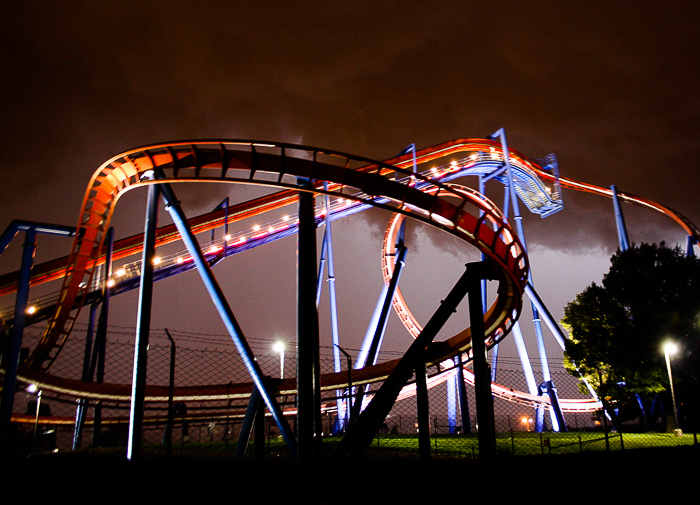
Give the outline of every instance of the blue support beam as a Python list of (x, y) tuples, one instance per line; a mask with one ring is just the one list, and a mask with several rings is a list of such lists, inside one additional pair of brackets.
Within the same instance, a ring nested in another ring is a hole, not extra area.
[(198, 272), (215, 306), (255, 385), (262, 396), (266, 406), (270, 412), (277, 425), (284, 440), (295, 458), (297, 450), (296, 438), (291, 430), (273, 393), (267, 388), (262, 371), (232, 311), (220, 286), (216, 280), (209, 264), (188, 224), (183, 211), (169, 184), (161, 184), (163, 196), (166, 203), (166, 207), (188, 251), (192, 257)]
[(457, 413), (458, 383), (459, 377), (457, 373), (455, 373), (446, 381), (447, 395), (447, 410), (448, 432), (452, 434), (456, 433), (457, 421)]
[(13, 220), (0, 237), (0, 256), (16, 234), (22, 231), (32, 231), (38, 234), (45, 234), (49, 235), (71, 237), (75, 236), (76, 231), (75, 227), (51, 224), (38, 222), (19, 220)]
[[(339, 344), (340, 340), (339, 336), (337, 302), (335, 278), (332, 231), (330, 216), (331, 212), (330, 201), (328, 194), (323, 194), (324, 208), (324, 218), (325, 228), (323, 246), (323, 250), (327, 255), (327, 277), (328, 283), (331, 326), (332, 344), (334, 363), (334, 372), (339, 373), (342, 369)], [(345, 403), (342, 399), (342, 391), (338, 389), (336, 402), (337, 412), (337, 422), (334, 431), (342, 430), (343, 426)], [(319, 304), (319, 300), (320, 288), (317, 293), (317, 308)], [(324, 181), (324, 189), (328, 190), (328, 183)], [(322, 267), (319, 270), (319, 285), (321, 275)]]
[[(503, 155), (503, 159), (506, 170), (508, 197), (505, 207), (507, 217), (508, 201), (513, 208), (513, 216), (516, 226), (516, 231), (524, 249), (527, 251), (524, 229), (518, 203), (517, 193), (515, 187), (513, 172), (510, 162), (509, 152), (505, 132), (502, 128), (489, 137), (492, 139), (500, 138)], [(540, 317), (537, 306), (531, 300), (532, 318), (536, 336), (536, 341), (539, 353), (544, 382), (551, 381), (546, 349), (543, 336)], [(564, 418), (561, 412), (554, 412), (554, 405), (550, 413), (552, 420), (554, 431), (560, 431), (558, 419)], [(532, 273), (530, 270), (528, 283), (532, 285)], [(542, 427), (542, 423), (537, 423), (537, 430), (541, 431)], [(536, 417), (540, 419), (541, 415)]]
[[(483, 267), (473, 266), (478, 264), (471, 263), (441, 304), (377, 392), (367, 407), (354, 422), (334, 451), (332, 457), (339, 460), (361, 457), (372, 442), (378, 431), (394, 404), (401, 390), (409, 381), (418, 365), (425, 362), (425, 352), (439, 331), (456, 310), (461, 301), (475, 284), (479, 287), (478, 302), (480, 306), (480, 284)], [(472, 326), (478, 318), (471, 316)], [(490, 398), (490, 379), (487, 384)], [(483, 335), (483, 317), (481, 323)]]
[(250, 395), (248, 404), (239, 435), (234, 455), (234, 459), (240, 461), (245, 457), (249, 444), (254, 425), (260, 409), (260, 405), (263, 405), (262, 398), (258, 389), (254, 387)]
[(25, 239), (21, 263), (20, 278), (16, 295), (14, 319), (7, 346), (3, 353), (5, 373), (0, 408), (0, 454), (4, 456), (8, 455), (9, 447), (9, 434), (17, 379), (17, 375), (25, 321), (25, 317), (28, 303), (31, 272), (37, 241), (37, 230), (29, 227), (25, 232)]
[[(92, 380), (90, 374), (90, 365), (95, 327), (95, 323), (97, 308), (97, 302), (90, 305), (88, 324), (86, 335), (83, 368), (81, 376), (82, 380), (87, 382)], [(74, 433), (72, 445), (72, 450), (76, 450), (81, 447), (85, 421), (87, 416), (88, 402), (87, 398), (79, 398), (76, 409), (76, 419), (74, 429)]]
[(0, 237), (0, 256), (18, 233), (23, 231), (25, 235), (15, 303), (15, 309), (12, 326), (10, 330), (5, 348), (2, 353), (5, 372), (0, 405), (0, 455), (6, 455), (9, 449), (9, 435), (19, 364), (19, 360), (28, 306), (31, 274), (34, 256), (37, 245), (37, 237), (39, 233), (57, 236), (72, 237), (76, 235), (76, 228), (66, 226), (29, 221), (13, 220)]
[[(383, 292), (383, 296), (376, 308), (372, 321), (373, 325), (370, 325), (370, 332), (373, 328), (372, 338), (366, 351), (358, 360), (356, 364), (356, 368), (361, 368), (368, 365), (373, 365), (376, 363), (386, 329), (392, 301), (396, 291), (405, 262), (407, 252), (407, 248), (403, 243), (403, 231), (400, 236), (400, 243), (396, 255), (395, 266), (389, 284)], [(362, 405), (365, 387), (358, 387), (355, 399), (351, 407), (353, 417), (355, 418), (359, 415)]]
[(459, 397), (460, 409), (460, 413), (462, 424), (462, 429), (463, 433), (472, 433), (470, 413), (469, 412), (469, 405), (464, 376), (464, 365), (462, 360), (462, 356), (460, 353), (455, 359), (456, 365), (459, 367), (456, 375)]
[[(105, 260), (102, 283), (103, 288), (102, 297), (102, 305), (96, 335), (96, 344), (93, 359), (93, 366), (91, 369), (91, 379), (94, 370), (95, 378), (97, 383), (104, 383), (106, 356), (107, 332), (111, 292), (111, 287), (109, 283), (111, 276), (111, 270), (114, 236), (114, 229), (110, 227), (107, 231), (105, 242), (107, 249), (105, 255)], [(96, 400), (94, 407), (93, 440), (92, 447), (101, 447), (101, 442), (102, 400)], [(149, 274), (153, 277), (153, 271)]]
[[(102, 292), (100, 299), (102, 303), (93, 350), (94, 320), (98, 302), (93, 303), (90, 308), (90, 314), (85, 346), (82, 381), (91, 382), (97, 373), (97, 383), (102, 383), (104, 379), (104, 372), (106, 357), (107, 330), (109, 313), (109, 301), (111, 294), (111, 287), (109, 283), (111, 276), (111, 268), (114, 239), (114, 229), (110, 227), (107, 231), (105, 238), (106, 251), (104, 267), (102, 273)], [(84, 424), (87, 415), (88, 401), (82, 397), (78, 402), (74, 431), (73, 450), (81, 447)], [(93, 436), (92, 447), (100, 447), (101, 425), (101, 401), (97, 400), (94, 407)]]
[(144, 411), (144, 405), (146, 393), (147, 365), (153, 290), (153, 278), (156, 236), (158, 220), (158, 212), (161, 189), (159, 185), (153, 184), (148, 187), (148, 195), (144, 233), (141, 279), (140, 283), (133, 370), (129, 428), (127, 444), (127, 459), (131, 461), (138, 461), (141, 457)]
[(630, 246), (628, 235), (623, 212), (621, 206), (616, 186), (612, 185), (611, 187), (613, 204), (615, 213), (617, 234), (618, 234), (619, 247), (621, 251), (627, 250)]

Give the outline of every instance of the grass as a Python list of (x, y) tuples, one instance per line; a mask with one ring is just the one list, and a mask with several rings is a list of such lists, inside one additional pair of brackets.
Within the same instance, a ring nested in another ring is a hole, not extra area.
[[(694, 445), (695, 439), (694, 434), (685, 434), (679, 437), (664, 433), (644, 433), (624, 434), (612, 433), (606, 438), (602, 432), (578, 432), (554, 433), (512, 432), (498, 434), (496, 440), (497, 454), (501, 456), (525, 456), (571, 454), (633, 449), (662, 448)], [(366, 458), (393, 459), (419, 458), (420, 454), (419, 441), (417, 435), (393, 435), (383, 434), (376, 436), (367, 452)], [(463, 435), (439, 435), (431, 437), (431, 457), (438, 459), (476, 459), (479, 454), (478, 434), (467, 434)], [(235, 443), (213, 442), (215, 443), (173, 443), (173, 456), (209, 455), (213, 457), (232, 457), (235, 449)], [(287, 458), (289, 453), (285, 444), (280, 438), (265, 441), (265, 451), (269, 457), (283, 459)], [(324, 453), (330, 454), (339, 441), (341, 437), (325, 437), (323, 443)], [(164, 454), (166, 449), (162, 445), (144, 446), (144, 452)], [(252, 440), (249, 452), (253, 450)]]

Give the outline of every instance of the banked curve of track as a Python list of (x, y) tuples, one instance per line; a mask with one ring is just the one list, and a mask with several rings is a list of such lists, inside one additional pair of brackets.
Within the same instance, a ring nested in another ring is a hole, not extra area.
[[(43, 338), (30, 356), (29, 365), (23, 371), (24, 376), (66, 392), (82, 389), (92, 397), (80, 381), (53, 378), (46, 372), (70, 334), (82, 304), (75, 301), (85, 295), (80, 286), (90, 284), (117, 200), (124, 192), (139, 186), (156, 183), (197, 182), (223, 182), (266, 185), (298, 191), (297, 180), (301, 178), (317, 181), (315, 192), (356, 200), (410, 216), (445, 231), (476, 247), (497, 266), (499, 274), (496, 300), (484, 317), (489, 340), (503, 337), (520, 314), (523, 292), (527, 281), (528, 261), (520, 242), (492, 203), (484, 204), (484, 198), (450, 190), (448, 186), (390, 164), (331, 151), (287, 144), (216, 140), (159, 144), (131, 150), (114, 157), (101, 166), (92, 178), (85, 195), (79, 222), (80, 234), (74, 243), (57, 305)], [(470, 347), (468, 333), (463, 332), (437, 345), (427, 357), (428, 364), (436, 364)], [(354, 373), (354, 383), (359, 384), (381, 380), (388, 375), (396, 362), (386, 362)], [(321, 379), (325, 389), (333, 389), (343, 384), (345, 379), (338, 374), (329, 374)], [(394, 180), (397, 172), (421, 182), (421, 189)], [(221, 393), (214, 388), (192, 388), (191, 394), (215, 397)], [(108, 385), (96, 386), (102, 396)], [(280, 389), (294, 388), (288, 380)], [(249, 385), (243, 384), (240, 391), (250, 391)], [(185, 387), (178, 395), (190, 396)], [(157, 182), (151, 179), (153, 172), (159, 174)], [(328, 182), (328, 190), (322, 188), (322, 181)], [(493, 222), (500, 223), (494, 231)]]
[[(34, 370), (24, 369), (25, 377), (41, 384), (46, 388), (69, 394), (75, 394), (90, 397), (109, 397), (118, 401), (123, 395), (118, 385), (108, 385), (115, 394), (108, 394), (102, 385), (88, 385), (84, 382), (49, 376), (40, 367)], [(499, 144), (490, 140), (480, 139), (457, 139), (416, 152), (416, 162), (420, 164), (455, 154), (481, 152), (502, 159), (502, 153)], [(68, 268), (53, 265), (44, 272), (41, 268), (35, 269), (41, 277), (35, 278), (33, 273), (32, 283), (47, 282), (56, 278), (64, 277), (64, 285), (62, 289), (62, 299), (70, 298), (70, 290), (66, 286), (67, 274), (76, 272), (73, 262), (74, 257), (81, 259), (88, 258), (83, 263), (83, 277), (91, 275), (92, 270), (104, 260), (104, 255), (100, 256), (101, 240), (93, 240), (93, 248), (90, 254), (85, 254), (86, 248), (82, 248), (82, 258), (76, 250), (75, 244)], [(699, 241), (700, 233), (695, 225), (679, 213), (655, 202), (623, 192), (617, 192), (620, 198), (631, 203), (652, 209), (665, 215), (681, 226), (687, 234)], [(184, 388), (178, 391), (178, 398), (219, 398), (246, 395), (250, 387), (246, 384), (241, 384), (240, 390), (234, 391), (227, 387)], [(296, 190), (288, 189), (260, 199), (256, 209), (240, 209), (245, 216), (258, 212), (291, 204), (296, 197)], [(510, 148), (509, 155), (512, 163), (517, 164), (521, 169), (530, 170), (545, 180), (553, 180), (552, 175), (516, 151)], [(356, 371), (356, 379), (359, 383), (382, 379), (391, 370), (392, 362)], [(612, 197), (612, 190), (564, 178), (560, 178), (561, 187)], [(494, 393), (505, 398), (514, 397), (513, 401), (536, 403), (547, 403), (546, 398), (528, 398), (532, 396), (525, 393), (514, 396), (517, 392), (507, 387), (494, 384)], [(91, 186), (108, 175), (109, 167), (122, 156), (133, 155), (148, 148), (140, 148), (116, 157), (104, 164), (91, 180)], [(139, 173), (138, 169), (129, 177), (129, 165), (125, 167), (120, 166), (124, 175), (128, 177), (119, 181), (121, 175), (117, 175), (117, 194), (139, 182), (128, 179)], [(195, 223), (195, 228), (198, 232), (211, 229), (220, 225), (220, 215), (216, 217)], [(392, 170), (397, 167), (407, 169), (413, 162), (410, 154), (384, 162), (393, 165)], [(173, 231), (165, 227), (159, 230), (159, 245), (178, 239)], [(124, 247), (123, 255), (139, 250), (138, 237), (132, 237), (126, 240), (128, 247)], [(565, 410), (581, 410), (580, 400), (560, 400)], [(342, 380), (330, 374), (322, 381), (330, 390), (336, 385), (342, 384)], [(84, 208), (80, 221), (90, 223), (91, 209)], [(191, 154), (196, 157), (196, 142), (174, 144), (178, 146), (189, 145)], [(162, 392), (156, 387), (148, 392), (149, 398), (160, 398)], [(234, 142), (238, 145), (257, 146), (261, 146), (268, 143), (249, 142)], [(104, 206), (110, 218), (113, 206), (116, 201), (116, 197), (109, 206)], [(4, 288), (9, 294), (17, 284), (8, 281), (8, 286)], [(293, 390), (293, 384), (286, 380), (282, 390)], [(91, 191), (89, 187), (84, 202), (85, 208), (90, 196)], [(56, 333), (55, 316), (50, 324)], [(230, 141), (217, 141), (219, 146), (224, 146)], [(383, 165), (365, 160), (368, 167), (372, 165)], [(65, 259), (52, 262), (66, 265)], [(298, 146), (287, 146), (288, 149), (296, 148), (305, 149)], [(322, 152), (319, 150), (307, 149), (307, 152)], [(71, 318), (66, 316), (66, 320), (70, 326)], [(104, 232), (106, 225), (95, 236)], [(582, 406), (586, 410), (590, 410), (591, 406)], [(224, 168), (225, 158), (219, 168)], [(193, 167), (196, 172), (198, 165), (196, 162)], [(123, 393), (128, 396), (128, 386)], [(63, 336), (66, 338), (71, 326)], [(204, 144), (213, 145), (210, 140)], [(78, 315), (73, 313), (72, 321)], [(572, 404), (570, 408), (566, 408), (568, 403)], [(161, 148), (169, 145), (162, 143)], [(196, 180), (205, 180), (196, 176)], [(208, 218), (207, 214), (200, 218)], [(503, 394), (498, 393), (502, 388)], [(199, 170), (203, 167), (200, 163)], [(361, 159), (354, 157), (356, 161)]]

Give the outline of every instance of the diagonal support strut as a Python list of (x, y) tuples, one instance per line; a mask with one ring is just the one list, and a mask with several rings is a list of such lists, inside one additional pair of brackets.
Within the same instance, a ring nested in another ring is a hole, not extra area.
[[(467, 264), (466, 270), (433, 315), (368, 405), (333, 452), (332, 457), (338, 460), (361, 457), (370, 445), (381, 425), (393, 406), (401, 390), (410, 380), (417, 365), (425, 361), (425, 353), (439, 331), (455, 311), (457, 307), (474, 285), (479, 286), (481, 278), (493, 278), (491, 264), (486, 261)], [(475, 320), (479, 319), (483, 328), (482, 314), (479, 313), (477, 317), (471, 316), (473, 328)], [(477, 298), (480, 305), (480, 289)], [(474, 341), (480, 337), (474, 337)]]
[(250, 375), (279, 429), (282, 436), (296, 459), (297, 441), (283, 414), (281, 407), (274, 396), (265, 383), (262, 371), (233, 313), (231, 308), (208, 263), (194, 235), (187, 224), (187, 220), (175, 195), (170, 185), (165, 182), (162, 186), (162, 194), (168, 210), (195, 264), (205, 286)]

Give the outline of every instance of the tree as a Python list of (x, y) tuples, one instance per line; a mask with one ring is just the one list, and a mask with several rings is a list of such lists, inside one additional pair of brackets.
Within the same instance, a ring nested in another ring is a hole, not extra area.
[(610, 270), (604, 277), (601, 285), (593, 283), (566, 306), (562, 323), (572, 338), (566, 342), (565, 366), (570, 373), (585, 379), (600, 397), (621, 406), (630, 405), (630, 400), (662, 392), (668, 389), (668, 380), (662, 348), (664, 341), (671, 339), (678, 343), (682, 351), (674, 361), (674, 384), (696, 385), (700, 362), (700, 260), (694, 257), (686, 257), (679, 247), (671, 248), (661, 244), (642, 244), (617, 253), (612, 257)]

